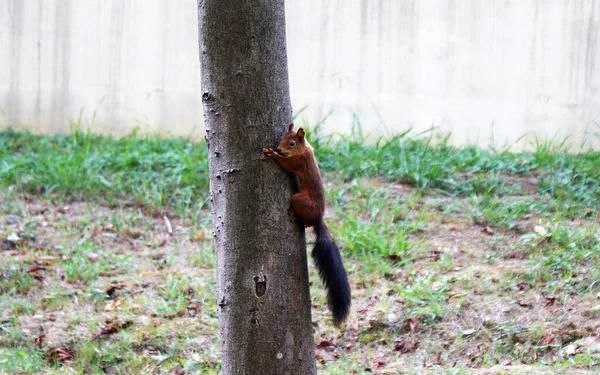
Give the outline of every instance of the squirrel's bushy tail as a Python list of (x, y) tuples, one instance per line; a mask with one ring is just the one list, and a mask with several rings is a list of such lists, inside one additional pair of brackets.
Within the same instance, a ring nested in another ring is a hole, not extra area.
[(343, 264), (339, 250), (328, 229), (322, 219), (318, 224), (314, 225), (314, 229), (316, 236), (316, 241), (312, 252), (312, 256), (321, 278), (327, 290), (327, 299), (328, 307), (332, 312), (334, 324), (338, 325), (346, 319), (349, 313), (351, 302), (351, 295), (349, 282)]

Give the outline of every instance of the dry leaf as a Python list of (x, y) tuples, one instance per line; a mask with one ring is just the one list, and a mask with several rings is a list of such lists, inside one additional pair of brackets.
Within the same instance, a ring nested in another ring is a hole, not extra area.
[(548, 345), (554, 340), (555, 336), (551, 335), (550, 336), (546, 336), (539, 344), (543, 346)]
[(411, 332), (415, 333), (417, 331), (418, 327), (418, 321), (412, 318), (410, 318), (406, 320), (406, 324), (407, 324)]
[(325, 364), (326, 362), (325, 358), (319, 353), (315, 353), (315, 359), (322, 364)]
[(414, 339), (416, 340), (404, 341), (398, 341), (394, 343), (394, 351), (399, 351), (404, 354), (414, 350), (418, 347), (420, 343), (419, 340)]
[(520, 301), (517, 302), (519, 306), (528, 308), (532, 308), (533, 307), (532, 303), (525, 301), (520, 300)]
[(207, 237), (208, 236), (206, 232), (197, 232), (191, 237), (191, 241), (195, 241), (193, 242), (205, 240)]
[(539, 225), (535, 225), (537, 226), (534, 226), (534, 231), (536, 234), (545, 235), (547, 232), (547, 230), (543, 227)]
[(43, 344), (43, 341), (46, 336), (46, 335), (42, 333), (37, 337), (36, 337), (34, 341), (35, 345), (38, 349), (41, 349)]
[(483, 229), (484, 234), (485, 233), (491, 235), (495, 233), (495, 232), (491, 227), (487, 226)]
[(59, 348), (55, 348), (46, 353), (46, 358), (48, 362), (54, 363), (64, 361), (72, 358), (71, 354), (67, 351), (63, 349)]
[(532, 348), (530, 352), (530, 358), (529, 358), (531, 362), (535, 362), (537, 359), (537, 354), (536, 350)]
[(437, 250), (432, 250), (429, 252), (430, 258), (433, 261), (439, 261), (440, 259), (440, 257), (441, 251)]
[(389, 254), (391, 255), (384, 256), (384, 258), (389, 260), (394, 263), (400, 262), (402, 260), (401, 256), (400, 256), (396, 254)]
[(116, 290), (122, 289), (125, 286), (118, 284), (120, 285), (113, 285), (109, 287), (105, 290), (105, 293), (107, 296), (112, 298)]
[(121, 329), (127, 328), (128, 326), (132, 324), (132, 321), (126, 321), (123, 323), (119, 323), (118, 321), (114, 321), (112, 325), (108, 325), (105, 327), (93, 333), (91, 340), (92, 341), (103, 335), (106, 335), (114, 333)]
[(335, 344), (330, 341), (326, 340), (323, 340), (317, 344), (316, 347), (316, 348), (320, 348), (322, 349), (324, 348), (335, 347), (333, 348), (338, 347)]
[(106, 303), (104, 310), (105, 311), (112, 311), (116, 309), (124, 303), (125, 299), (123, 298), (118, 298), (120, 299), (110, 300), (110, 301)]
[(42, 270), (46, 270), (46, 267), (39, 265), (35, 265), (31, 267), (27, 270), (27, 273), (36, 273), (38, 271)]
[(377, 358), (374, 362), (375, 368), (379, 368), (378, 369), (383, 367), (386, 366), (387, 362), (388, 361), (384, 358)]

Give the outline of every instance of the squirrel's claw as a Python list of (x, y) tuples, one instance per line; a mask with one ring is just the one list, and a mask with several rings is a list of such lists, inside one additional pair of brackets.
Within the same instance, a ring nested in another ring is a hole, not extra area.
[(270, 148), (263, 148), (263, 153), (267, 155), (267, 156), (271, 156), (271, 157), (278, 154), (273, 150)]

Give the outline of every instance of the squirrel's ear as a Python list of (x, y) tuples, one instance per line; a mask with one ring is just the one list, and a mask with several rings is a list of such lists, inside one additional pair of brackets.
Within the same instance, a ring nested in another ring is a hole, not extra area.
[(294, 131), (294, 125), (295, 124), (291, 123), (288, 128), (288, 132), (290, 132)]
[(299, 142), (301, 142), (303, 141), (305, 136), (305, 132), (303, 128), (299, 128), (301, 129), (298, 129), (297, 135)]

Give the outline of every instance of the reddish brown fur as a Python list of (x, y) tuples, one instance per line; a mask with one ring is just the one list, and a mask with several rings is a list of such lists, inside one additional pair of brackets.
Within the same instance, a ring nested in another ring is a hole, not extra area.
[(300, 186), (300, 192), (292, 196), (291, 201), (291, 207), (293, 216), (308, 227), (313, 226), (322, 220), (325, 207), (324, 193), (322, 181), (319, 168), (312, 148), (306, 139), (304, 130), (301, 128), (296, 132), (292, 123), (287, 132), (281, 140), (277, 148), (277, 152), (271, 149), (263, 149), (263, 152), (267, 155), (274, 158), (281, 167), (287, 171), (295, 173), (299, 180)]
[(262, 149), (265, 154), (275, 159), (282, 168), (297, 175), (300, 183), (300, 192), (291, 197), (291, 214), (299, 221), (305, 225), (314, 227), (315, 239), (314, 247), (311, 253), (320, 276), (327, 289), (327, 303), (332, 312), (334, 325), (339, 325), (346, 319), (350, 311), (351, 301), (351, 290), (338, 247), (323, 220), (323, 216), (325, 207), (324, 192), (321, 176), (312, 148), (305, 138), (305, 131), (301, 128), (296, 132), (292, 123), (280, 143), (276, 152), (271, 149)]

